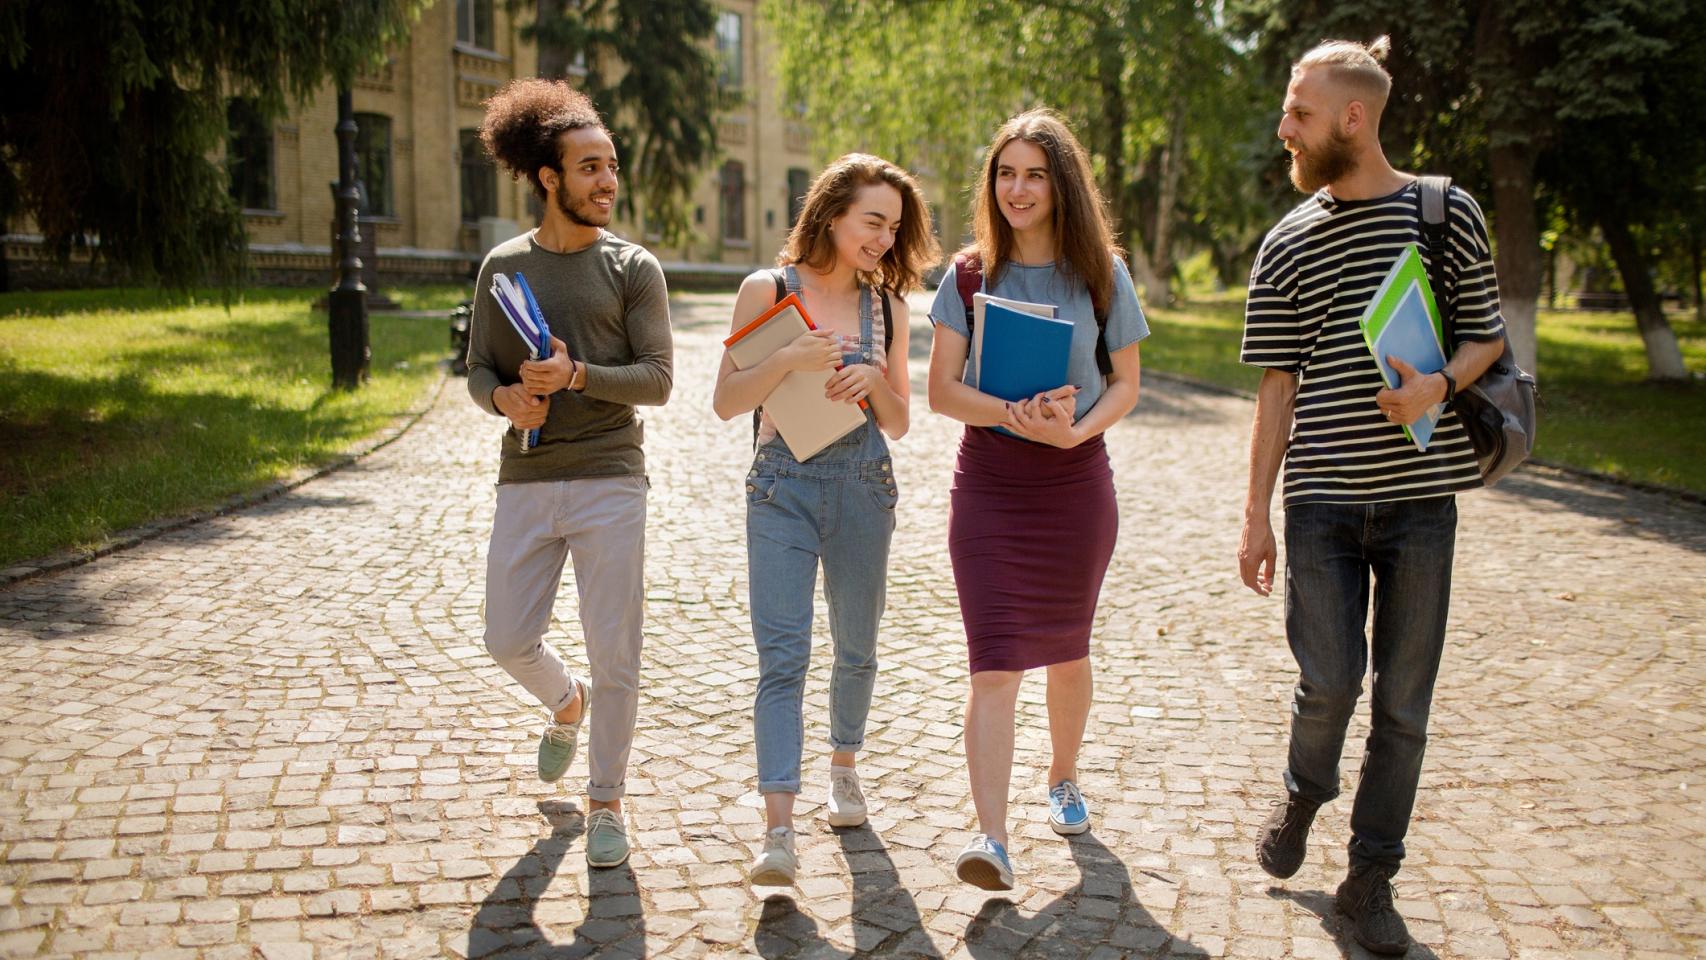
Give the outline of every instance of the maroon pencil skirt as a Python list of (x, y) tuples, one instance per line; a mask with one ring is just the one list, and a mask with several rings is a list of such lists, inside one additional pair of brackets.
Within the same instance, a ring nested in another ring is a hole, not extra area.
[(1108, 456), (1101, 436), (1068, 450), (1017, 439), (988, 428), (968, 427), (963, 434), (950, 495), (949, 551), (967, 635), (970, 671), (1028, 669), (1086, 658), (1095, 608), (1117, 536), (1118, 514)]

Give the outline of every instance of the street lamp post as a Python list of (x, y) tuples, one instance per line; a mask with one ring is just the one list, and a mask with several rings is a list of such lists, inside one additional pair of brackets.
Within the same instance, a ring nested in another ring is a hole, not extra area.
[(357, 251), (359, 239), (357, 217), (359, 197), (356, 185), (356, 163), (354, 143), (357, 128), (353, 116), (352, 96), (348, 87), (340, 87), (338, 94), (338, 120), (336, 131), (339, 153), (339, 179), (334, 189), (337, 224), (337, 283), (328, 296), (329, 327), (333, 386), (340, 389), (355, 389), (368, 379), (370, 355), (366, 289), (361, 279), (362, 264)]

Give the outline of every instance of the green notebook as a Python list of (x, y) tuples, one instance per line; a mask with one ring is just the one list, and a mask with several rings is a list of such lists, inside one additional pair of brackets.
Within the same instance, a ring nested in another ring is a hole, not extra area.
[[(1442, 320), (1429, 284), (1426, 268), (1415, 244), (1408, 244), (1398, 256), (1371, 300), (1359, 322), (1366, 343), (1388, 385), (1394, 388), (1401, 386), (1401, 376), (1388, 364), (1387, 357), (1395, 354), (1423, 374), (1437, 372), (1445, 366)], [(1435, 426), (1443, 412), (1443, 404), (1436, 404), (1415, 423), (1401, 428), (1418, 449), (1425, 452)]]

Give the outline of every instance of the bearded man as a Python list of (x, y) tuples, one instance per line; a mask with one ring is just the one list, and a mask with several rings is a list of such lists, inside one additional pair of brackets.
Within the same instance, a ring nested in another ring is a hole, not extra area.
[[(1393, 358), (1402, 386), (1387, 387), (1358, 323), (1393, 262), (1410, 242), (1425, 250), (1416, 177), (1394, 170), (1381, 149), (1377, 126), (1392, 83), (1381, 63), (1389, 47), (1384, 36), (1370, 45), (1334, 40), (1315, 47), (1294, 64), (1277, 133), (1291, 155), (1293, 184), (1311, 195), (1269, 231), (1251, 270), (1241, 360), (1263, 368), (1252, 432), (1248, 489), (1239, 556), (1242, 580), (1261, 597), (1272, 593), (1277, 550), (1269, 515), (1276, 477), (1284, 460), (1285, 636), (1298, 666), (1284, 790), (1258, 840), (1257, 861), (1272, 877), (1289, 878), (1305, 861), (1307, 834), (1319, 807), (1339, 793), (1339, 761), (1366, 670), (1372, 658), (1371, 726), (1350, 819), (1349, 874), (1337, 890), (1336, 906), (1351, 919), (1355, 939), (1374, 953), (1404, 953), (1411, 942), (1389, 882), (1400, 866), (1421, 770), (1430, 705), (1444, 645), (1457, 518), (1454, 494), (1482, 485), (1466, 430), (1447, 406), (1423, 452), (1400, 429), (1477, 380), (1503, 350), (1497, 285), (1484, 218), (1474, 199), (1454, 186), (1447, 199), (1448, 244), (1431, 255), (1446, 257), (1455, 288), (1434, 293), (1455, 311), (1455, 348), (1444, 372), (1422, 374)], [(1373, 630), (1365, 639), (1372, 584)]]

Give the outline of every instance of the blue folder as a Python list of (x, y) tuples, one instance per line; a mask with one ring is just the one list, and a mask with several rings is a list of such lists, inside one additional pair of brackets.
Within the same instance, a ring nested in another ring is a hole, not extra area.
[(978, 388), (981, 392), (1010, 401), (1029, 399), (1039, 393), (1068, 384), (1067, 374), (1073, 325), (1070, 321), (1040, 317), (990, 302), (986, 305), (980, 333), (982, 354), (979, 359)]

